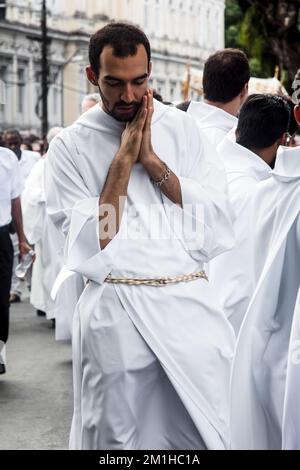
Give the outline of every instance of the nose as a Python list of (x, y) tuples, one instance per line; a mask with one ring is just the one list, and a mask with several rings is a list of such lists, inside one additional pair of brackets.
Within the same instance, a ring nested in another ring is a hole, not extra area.
[(134, 100), (134, 95), (132, 87), (133, 86), (129, 83), (124, 85), (124, 89), (121, 96), (121, 100), (128, 104), (133, 102)]

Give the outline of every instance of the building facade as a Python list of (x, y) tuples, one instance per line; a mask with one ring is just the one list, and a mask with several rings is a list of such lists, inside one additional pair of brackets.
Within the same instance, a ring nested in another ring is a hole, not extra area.
[[(84, 95), (95, 90), (87, 81), (85, 75), (85, 66), (88, 62), (87, 51), (90, 34), (112, 20), (127, 20), (142, 27), (148, 36), (151, 43), (153, 55), (153, 70), (150, 83), (163, 97), (167, 101), (182, 100), (182, 85), (187, 65), (201, 69), (206, 58), (214, 51), (224, 47), (224, 0), (51, 0), (47, 0), (47, 21), (49, 41), (49, 92), (48, 96), (49, 126), (58, 125), (69, 125), (80, 115), (80, 103)], [(41, 109), (41, 43), (39, 39), (41, 35), (41, 2), (36, 0), (0, 0), (0, 77), (6, 84), (6, 106), (0, 105), (0, 128), (12, 127), (39, 129)]]

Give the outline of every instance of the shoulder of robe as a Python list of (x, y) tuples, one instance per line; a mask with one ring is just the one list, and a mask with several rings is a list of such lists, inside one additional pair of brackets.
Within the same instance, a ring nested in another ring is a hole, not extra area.
[(16, 155), (11, 150), (4, 147), (0, 147), (0, 158), (9, 158), (13, 161), (18, 161)]
[(0, 147), (0, 167), (9, 168), (15, 167), (19, 167), (18, 162), (18, 160), (15, 154), (15, 153), (8, 149), (3, 147)]
[(47, 154), (47, 160), (54, 158), (57, 153), (61, 152), (70, 153), (75, 147), (73, 136), (73, 133), (76, 129), (76, 122), (71, 125), (67, 127), (60, 131), (58, 135), (54, 137), (49, 146)]

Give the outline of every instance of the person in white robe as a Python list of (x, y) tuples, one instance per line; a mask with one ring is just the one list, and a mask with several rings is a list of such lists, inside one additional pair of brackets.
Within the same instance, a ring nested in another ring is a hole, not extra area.
[(92, 93), (84, 96), (81, 102), (81, 112), (83, 113), (85, 112), (92, 107), (100, 103), (101, 99), (98, 93)]
[(299, 397), (300, 377), (300, 287), (293, 317), (292, 327), (289, 347), (287, 371), (284, 405), (282, 431), (282, 450), (300, 450), (300, 401)]
[[(40, 160), (41, 156), (39, 153), (28, 150), (21, 150), (22, 138), (18, 130), (14, 129), (8, 129), (5, 134), (5, 143), (8, 148), (14, 152), (18, 159), (21, 175), (21, 181), (22, 191), (24, 190), (25, 184), (28, 177), (35, 164)], [(10, 298), (10, 303), (21, 301), (21, 284), (20, 279), (15, 275), (15, 270), (19, 262), (19, 255), (18, 238), (16, 233), (12, 233), (11, 238), (13, 245), (14, 253), (13, 271)]]
[(290, 111), (285, 102), (281, 97), (271, 95), (253, 94), (245, 102), (240, 112), (236, 135), (229, 135), (225, 137), (217, 149), (226, 170), (228, 182), (230, 200), (234, 209), (236, 218), (234, 223), (236, 244), (232, 250), (217, 257), (210, 264), (210, 280), (213, 287), (217, 289), (220, 303), (223, 310), (230, 321), (237, 336), (254, 290), (253, 265), (254, 256), (248, 239), (253, 221), (249, 217), (249, 205), (258, 183), (268, 178), (275, 161), (277, 151), (280, 144), (284, 143), (289, 122)]
[[(48, 319), (54, 318), (53, 311), (53, 303), (50, 296), (51, 286), (51, 275), (49, 278), (49, 272), (46, 279), (44, 271), (46, 267), (43, 261), (44, 255), (48, 256), (48, 250), (50, 250), (49, 263), (55, 265), (58, 255), (55, 250), (51, 249), (51, 246), (44, 246), (44, 240), (49, 229), (46, 212), (44, 182), (44, 168), (46, 155), (44, 155), (33, 168), (26, 180), (24, 189), (22, 195), (22, 209), (24, 220), (24, 229), (27, 239), (31, 245), (34, 245), (35, 255), (35, 261), (32, 267), (32, 273), (30, 297), (30, 302), (39, 313), (45, 312)], [(47, 137), (48, 144), (63, 128), (55, 127), (48, 132)]]
[(241, 50), (228, 48), (216, 52), (207, 59), (204, 66), (203, 75), (203, 88), (204, 102), (191, 102), (187, 110), (188, 114), (195, 118), (199, 126), (215, 147), (219, 144), (230, 130), (236, 127), (237, 123), (237, 116), (242, 105), (245, 101), (248, 95), (248, 84), (250, 77), (250, 70), (248, 60), (245, 54)]
[[(73, 328), (74, 412), (70, 440), (71, 449), (226, 449), (229, 441), (228, 412), (229, 377), (234, 346), (234, 333), (224, 314), (215, 304), (216, 294), (201, 273), (204, 262), (231, 248), (233, 241), (231, 210), (223, 193), (218, 190), (219, 176), (214, 174), (214, 164), (205, 160), (201, 135), (194, 121), (184, 113), (153, 100), (152, 92), (148, 90), (148, 78), (151, 70), (149, 41), (141, 30), (128, 24), (112, 23), (93, 35), (90, 41), (90, 65), (87, 69), (89, 80), (99, 88), (103, 106), (94, 106), (51, 143), (46, 163), (46, 188), (47, 210), (53, 221), (66, 237), (65, 255), (66, 267), (90, 279), (77, 305)], [(124, 194), (125, 200), (121, 219), (112, 232), (104, 236), (106, 201), (121, 211), (119, 194)], [(189, 273), (197, 273), (201, 277), (195, 281), (169, 283), (165, 276), (173, 279)], [(196, 231), (182, 229), (181, 221), (183, 214), (188, 221), (199, 224)]]
[[(32, 277), (30, 297), (30, 302), (37, 310), (45, 312), (48, 320), (55, 319), (55, 336), (57, 340), (70, 340), (72, 336), (72, 323), (76, 304), (84, 287), (83, 280), (79, 275), (68, 276), (53, 300), (51, 296), (51, 291), (60, 272), (63, 268), (63, 253), (64, 239), (49, 217), (46, 211), (46, 206), (44, 176), (46, 154), (35, 166), (27, 179), (22, 196), (22, 206), (24, 217), (24, 228), (27, 239), (33, 245), (36, 255), (32, 270)], [(59, 127), (54, 127), (47, 134), (47, 144), (63, 129)]]
[[(292, 328), (290, 340), (288, 356), (287, 373), (285, 392), (282, 431), (282, 448), (285, 450), (300, 450), (300, 404), (299, 395), (300, 373), (300, 354), (300, 286), (295, 309), (293, 316)], [(294, 110), (295, 121), (300, 125), (300, 112), (299, 108), (300, 100), (300, 68), (295, 77), (293, 84), (293, 102), (297, 104)], [(298, 240), (300, 237), (300, 221), (298, 224)], [(290, 133), (293, 137), (293, 128)], [(300, 151), (298, 146), (298, 153)]]
[[(259, 185), (248, 212), (252, 224), (251, 237), (254, 249), (254, 276), (256, 288), (252, 297), (238, 337), (231, 381), (231, 448), (236, 449), (262, 449), (271, 450), (282, 449), (283, 412), (286, 381), (287, 359), (293, 318), (300, 281), (300, 204), (300, 155), (299, 148), (289, 148), (283, 147), (278, 154), (272, 177)], [(300, 114), (298, 110), (299, 123)]]
[[(300, 156), (299, 147), (291, 148), (281, 147), (272, 176), (267, 182), (261, 183), (253, 201), (249, 217), (254, 221), (251, 236), (254, 249), (254, 277), (256, 287), (239, 334), (233, 368), (231, 388), (231, 411), (232, 449), (278, 449), (290, 445), (294, 438), (291, 402), (288, 397), (293, 397), (293, 372), (287, 377), (287, 367), (291, 367), (291, 361), (287, 364), (291, 351), (292, 337), (297, 334), (297, 326), (291, 331), (296, 301), (300, 283), (300, 270), (298, 261), (300, 250), (300, 225), (299, 206)], [(296, 121), (300, 124), (300, 104), (299, 70), (294, 81), (295, 92), (293, 96), (294, 102), (298, 103), (294, 110)], [(295, 404), (295, 417), (297, 413), (297, 404)]]

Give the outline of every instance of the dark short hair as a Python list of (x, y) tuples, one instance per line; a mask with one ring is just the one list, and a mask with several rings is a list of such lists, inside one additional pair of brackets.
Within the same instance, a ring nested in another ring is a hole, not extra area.
[(22, 136), (19, 130), (14, 128), (10, 128), (5, 131), (5, 136), (9, 135), (13, 135), (18, 136), (18, 137), (22, 142), (23, 140)]
[(250, 78), (250, 69), (248, 59), (245, 53), (238, 49), (228, 48), (216, 52), (207, 59), (204, 66), (203, 77), (203, 86), (204, 98), (210, 101), (225, 103), (229, 102), (239, 95), (243, 88)]
[(237, 132), (237, 143), (249, 149), (261, 149), (269, 147), (275, 143), (284, 133), (288, 131), (290, 116), (290, 110), (288, 105), (283, 98), (277, 95), (265, 94), (254, 94), (249, 96), (241, 108), (238, 121)]
[(89, 61), (92, 69), (96, 76), (99, 77), (100, 63), (100, 56), (105, 46), (111, 46), (113, 49), (113, 54), (117, 57), (122, 57), (122, 58), (136, 55), (138, 45), (142, 45), (145, 47), (149, 64), (151, 60), (151, 47), (148, 38), (142, 30), (136, 26), (129, 23), (119, 22), (112, 22), (99, 30), (91, 36), (89, 44)]

